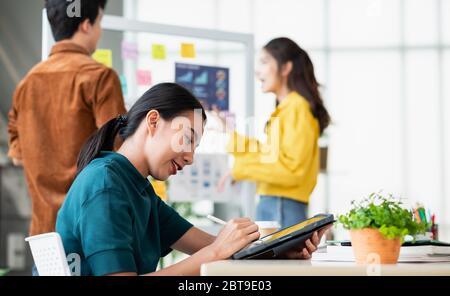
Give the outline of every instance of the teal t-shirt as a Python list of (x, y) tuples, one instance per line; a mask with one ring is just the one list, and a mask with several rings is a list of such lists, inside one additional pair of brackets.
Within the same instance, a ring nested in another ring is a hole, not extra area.
[(193, 226), (156, 195), (149, 181), (143, 177), (125, 156), (112, 152), (101, 152), (98, 158), (94, 159), (75, 179), (58, 214), (56, 226), (56, 231), (61, 235), (66, 255), (73, 253), (80, 255), (81, 263), (80, 270), (82, 275), (102, 275), (120, 272), (135, 272), (141, 274), (155, 271), (160, 258), (166, 255), (171, 251), (170, 246)]

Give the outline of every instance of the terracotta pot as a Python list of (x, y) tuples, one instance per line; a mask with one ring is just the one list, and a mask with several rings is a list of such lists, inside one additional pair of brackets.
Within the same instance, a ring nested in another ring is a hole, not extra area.
[(380, 233), (378, 229), (370, 228), (363, 228), (365, 229), (350, 230), (352, 246), (355, 258), (357, 264), (393, 264), (397, 263), (401, 246), (401, 242), (400, 238), (392, 239), (387, 239)]

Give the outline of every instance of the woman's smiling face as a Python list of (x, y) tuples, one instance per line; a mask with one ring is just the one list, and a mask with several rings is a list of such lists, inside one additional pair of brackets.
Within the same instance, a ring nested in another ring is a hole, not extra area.
[(261, 81), (261, 90), (265, 93), (272, 92), (276, 92), (280, 88), (281, 82), (279, 72), (278, 65), (275, 59), (267, 50), (263, 49), (260, 53), (259, 60), (257, 68), (255, 72), (257, 79)]
[(146, 122), (150, 132), (144, 148), (149, 169), (149, 174), (154, 178), (158, 180), (166, 180), (169, 176), (174, 175), (185, 166), (193, 163), (195, 150), (198, 145), (203, 133), (204, 128), (202, 115), (201, 111), (189, 111), (183, 112), (174, 118), (169, 120), (163, 119), (156, 110), (151, 110), (146, 117)]

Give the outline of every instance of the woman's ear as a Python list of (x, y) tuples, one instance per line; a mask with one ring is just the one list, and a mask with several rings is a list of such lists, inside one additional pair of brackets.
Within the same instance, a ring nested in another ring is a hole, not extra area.
[(281, 75), (285, 77), (288, 77), (292, 70), (293, 66), (293, 65), (292, 61), (289, 61), (285, 63), (282, 67)]
[(160, 115), (158, 111), (156, 110), (151, 110), (147, 113), (146, 117), (146, 121), (147, 129), (152, 136), (153, 136), (156, 130), (160, 117)]

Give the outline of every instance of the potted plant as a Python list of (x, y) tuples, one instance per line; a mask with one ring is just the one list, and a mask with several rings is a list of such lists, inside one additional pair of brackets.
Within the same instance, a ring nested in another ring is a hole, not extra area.
[(351, 241), (355, 259), (358, 264), (365, 264), (371, 261), (377, 261), (381, 264), (393, 264), (397, 263), (401, 246), (404, 240), (405, 235), (410, 235), (414, 237), (417, 234), (425, 232), (427, 225), (425, 222), (418, 223), (414, 220), (411, 212), (402, 207), (402, 203), (391, 195), (386, 197), (379, 193), (373, 193), (359, 203), (352, 201), (352, 209), (347, 213), (343, 215), (339, 215), (338, 220), (346, 229), (350, 230)]

